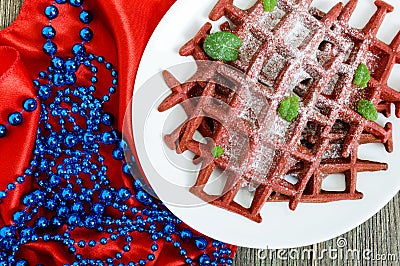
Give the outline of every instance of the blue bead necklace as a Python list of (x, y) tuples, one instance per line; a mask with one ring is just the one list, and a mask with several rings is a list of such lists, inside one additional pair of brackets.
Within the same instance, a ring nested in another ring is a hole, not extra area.
[[(33, 158), (23, 175), (17, 177), (15, 182), (8, 184), (5, 189), (0, 190), (0, 204), (4, 203), (11, 193), (29, 177), (37, 184), (35, 189), (23, 197), (22, 201), (24, 208), (13, 213), (13, 223), (0, 228), (0, 265), (29, 265), (28, 258), (19, 258), (18, 253), (21, 246), (37, 241), (62, 243), (74, 259), (69, 265), (143, 265), (155, 260), (160, 241), (173, 246), (187, 265), (229, 265), (233, 263), (231, 256), (232, 252), (224, 243), (214, 240), (210, 244), (207, 239), (194, 233), (191, 229), (179, 226), (182, 222), (164, 207), (162, 202), (154, 199), (144, 190), (141, 182), (132, 178), (134, 190), (124, 187), (114, 188), (108, 176), (108, 166), (103, 154), (111, 152), (113, 158), (122, 163), (122, 172), (131, 177), (131, 168), (135, 167), (135, 160), (120, 133), (113, 126), (114, 119), (113, 115), (104, 111), (103, 107), (117, 91), (118, 83), (118, 75), (116, 69), (103, 57), (87, 52), (85, 44), (93, 39), (94, 34), (90, 26), (93, 16), (90, 11), (83, 8), (83, 0), (56, 0), (45, 8), (44, 14), (49, 20), (48, 25), (44, 26), (41, 33), (46, 40), (43, 46), (43, 52), (50, 57), (48, 68), (40, 73), (33, 83), (37, 91), (37, 97), (27, 99), (23, 102), (21, 111), (9, 113), (8, 124), (0, 125), (0, 137), (6, 137), (8, 126), (19, 126), (23, 121), (23, 113), (35, 111), (40, 104), (40, 116), (33, 154)], [(68, 58), (57, 57), (57, 46), (53, 41), (56, 31), (51, 22), (59, 16), (59, 4), (67, 4), (80, 9), (79, 19), (83, 26), (79, 33), (81, 42), (73, 45), (71, 50), (72, 56)], [(124, 258), (125, 253), (144, 243), (135, 243), (134, 235), (145, 233), (152, 242), (149, 254), (142, 258)], [(92, 258), (85, 255), (85, 249), (105, 246), (116, 241), (124, 242), (119, 251), (104, 258)], [(99, 80), (97, 74), (100, 69), (108, 71), (111, 77), (108, 93), (99, 98), (94, 96)], [(87, 240), (76, 238), (76, 229), (96, 232), (99, 238)], [(77, 76), (81, 67), (92, 73), (87, 85), (79, 84)], [(190, 258), (184, 246), (193, 245), (204, 253), (198, 258)], [(128, 203), (133, 199), (141, 203), (138, 207)], [(125, 161), (126, 154), (129, 158), (129, 162)], [(130, 260), (127, 264), (121, 263)]]

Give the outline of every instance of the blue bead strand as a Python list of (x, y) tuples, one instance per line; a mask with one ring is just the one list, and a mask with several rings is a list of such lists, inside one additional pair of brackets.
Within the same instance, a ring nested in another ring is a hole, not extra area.
[(7, 127), (11, 125), (12, 126), (18, 126), (22, 124), (23, 120), (23, 113), (26, 112), (32, 112), (36, 110), (37, 108), (37, 97), (33, 98), (28, 98), (23, 101), (22, 106), (22, 110), (21, 110), (17, 112), (11, 112), (8, 116), (7, 120), (8, 124), (0, 124), (0, 138), (4, 138), (7, 134), (8, 130)]
[[(95, 36), (89, 25), (93, 18), (92, 14), (82, 6), (83, 0), (55, 0), (54, 4), (46, 7), (44, 14), (49, 20), (49, 24), (43, 28), (41, 33), (45, 40), (43, 48), (45, 54), (50, 56), (49, 65), (33, 82), (37, 92), (37, 97), (23, 100), (23, 111), (10, 113), (9, 124), (16, 125), (22, 122), (22, 113), (36, 111), (40, 105), (40, 115), (33, 156), (28, 168), (4, 189), (0, 191), (0, 202), (3, 203), (18, 185), (24, 184), (29, 177), (37, 187), (22, 198), (23, 208), (13, 213), (13, 224), (0, 228), (0, 265), (28, 265), (28, 258), (18, 258), (18, 251), (23, 245), (41, 240), (45, 242), (57, 242), (64, 246), (74, 258), (70, 265), (121, 265), (135, 245), (144, 245), (135, 241), (134, 236), (145, 233), (151, 241), (150, 253), (141, 258), (132, 259), (127, 265), (145, 265), (155, 260), (161, 241), (176, 248), (184, 263), (188, 265), (232, 265), (231, 251), (225, 244), (217, 241), (210, 242), (206, 238), (196, 235), (188, 228), (181, 228), (182, 222), (166, 209), (163, 203), (156, 200), (146, 192), (149, 187), (140, 181), (138, 176), (132, 180), (132, 189), (125, 187), (114, 187), (109, 177), (109, 161), (102, 155), (108, 152), (121, 166), (121, 172), (129, 177), (135, 165), (135, 161), (120, 133), (114, 127), (114, 116), (105, 110), (106, 103), (110, 102), (118, 87), (118, 73), (111, 63), (103, 57), (87, 52), (85, 44)], [(52, 20), (58, 18), (58, 9), (55, 4), (67, 4), (81, 9), (79, 20), (84, 24), (79, 33), (81, 41), (73, 45), (71, 49), (73, 57), (64, 58), (57, 55), (57, 46), (52, 40), (56, 35), (56, 31), (52, 26)], [(95, 249), (110, 245), (116, 241), (122, 244), (121, 249), (104, 259), (85, 257), (87, 248)], [(105, 85), (97, 75), (101, 71), (108, 71), (111, 77), (108, 92), (101, 96), (97, 96), (97, 85)], [(78, 84), (77, 72), (81, 68), (86, 68), (91, 74), (84, 84)], [(189, 258), (185, 245), (192, 245), (204, 253), (198, 258)], [(87, 230), (89, 236), (94, 232), (101, 233), (99, 238), (86, 240), (76, 237), (82, 234), (82, 229)], [(6, 136), (8, 125), (0, 125), (0, 137)], [(206, 253), (214, 250), (211, 256)]]

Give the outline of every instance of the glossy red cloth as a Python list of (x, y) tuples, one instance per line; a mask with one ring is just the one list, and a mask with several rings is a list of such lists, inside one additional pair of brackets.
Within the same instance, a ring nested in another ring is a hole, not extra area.
[[(106, 111), (114, 114), (117, 119), (117, 128), (121, 130), (124, 115), (131, 98), (136, 72), (144, 49), (148, 40), (157, 24), (175, 0), (109, 0), (105, 1), (87, 0), (84, 8), (91, 10), (95, 18), (91, 24), (94, 34), (93, 41), (87, 44), (87, 51), (104, 57), (115, 65), (119, 73), (119, 91), (105, 107)], [(36, 94), (32, 81), (40, 71), (45, 70), (49, 64), (49, 57), (43, 53), (42, 46), (45, 40), (41, 35), (41, 29), (49, 22), (43, 14), (45, 7), (53, 2), (48, 0), (25, 0), (20, 14), (13, 24), (0, 32), (0, 123), (7, 123), (7, 115), (12, 111), (21, 110), (23, 100)], [(7, 136), (0, 140), (0, 190), (4, 190), (9, 182), (15, 182), (17, 176), (22, 174), (32, 158), (32, 152), (39, 120), (39, 109), (34, 112), (23, 114), (23, 125), (9, 128)], [(60, 15), (52, 24), (58, 33), (54, 40), (58, 47), (58, 56), (66, 58), (71, 55), (71, 46), (79, 41), (79, 31), (82, 26), (78, 19), (80, 10), (69, 5), (59, 5)], [(51, 242), (39, 242), (22, 246), (18, 256), (29, 260), (30, 264), (59, 265), (71, 262), (73, 258), (62, 244)], [(11, 214), (22, 207), (21, 197), (35, 186), (34, 182), (28, 179), (23, 185), (18, 187), (0, 206), (0, 226), (12, 224)], [(184, 262), (177, 249), (170, 245), (159, 243), (160, 248), (152, 265), (183, 265)], [(136, 233), (132, 250), (126, 255), (127, 259), (136, 261), (141, 258), (146, 258), (149, 253), (152, 242), (149, 235)], [(98, 248), (86, 248), (84, 256), (104, 259), (121, 250), (123, 244), (117, 242)], [(121, 162), (109, 160), (109, 175), (114, 187), (126, 186), (131, 187), (131, 181), (121, 173)], [(100, 239), (100, 235), (89, 235), (84, 230), (75, 232), (76, 239)], [(203, 254), (192, 245), (186, 247), (189, 257), (196, 257)], [(106, 94), (108, 86), (106, 81), (103, 86), (100, 82), (97, 89), (99, 93)], [(111, 150), (103, 150), (109, 158)], [(207, 252), (212, 253), (213, 249), (210, 245)], [(131, 205), (140, 204), (132, 200)], [(98, 78), (102, 78), (101, 71)]]

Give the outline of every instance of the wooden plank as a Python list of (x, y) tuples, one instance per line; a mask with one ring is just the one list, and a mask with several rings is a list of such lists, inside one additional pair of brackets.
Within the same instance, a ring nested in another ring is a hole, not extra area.
[[(290, 250), (281, 251), (273, 250), (268, 251), (244, 248), (239, 248), (235, 258), (234, 266), (246, 266), (289, 265), (294, 266), (301, 265), (310, 266), (325, 265), (400, 265), (400, 195), (397, 195), (391, 202), (376, 215), (364, 224), (345, 234), (338, 238), (311, 246)], [(0, 0), (0, 29), (7, 27), (17, 16), (23, 0)], [(316, 257), (308, 259), (308, 252), (314, 252)], [(333, 252), (329, 256), (329, 249), (337, 249), (337, 255)], [(337, 243), (341, 244), (346, 243), (345, 247), (339, 248)], [(379, 256), (381, 256), (381, 260), (371, 260)], [(361, 257), (357, 258), (357, 251)], [(304, 260), (300, 257), (303, 253)], [(299, 259), (295, 258), (299, 253)]]
[(0, 0), (0, 29), (2, 29), (6, 27), (13, 21), (14, 21), (18, 14), (21, 7), (23, 1), (21, 0)]

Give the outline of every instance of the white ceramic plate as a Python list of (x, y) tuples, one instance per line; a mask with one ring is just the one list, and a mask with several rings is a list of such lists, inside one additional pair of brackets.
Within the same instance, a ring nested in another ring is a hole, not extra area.
[[(190, 226), (206, 235), (231, 244), (257, 248), (287, 248), (307, 245), (327, 240), (343, 234), (364, 222), (381, 209), (400, 190), (400, 169), (399, 165), (400, 151), (400, 121), (393, 117), (385, 120), (381, 115), (379, 122), (391, 121), (394, 126), (395, 151), (391, 154), (386, 153), (382, 145), (378, 144), (363, 145), (359, 152), (359, 158), (387, 162), (390, 170), (372, 173), (359, 173), (357, 188), (364, 193), (364, 199), (356, 201), (344, 201), (321, 204), (300, 204), (295, 211), (290, 211), (287, 203), (267, 203), (262, 210), (263, 223), (258, 224), (238, 215), (203, 202), (187, 191), (196, 179), (198, 168), (191, 163), (190, 154), (176, 155), (174, 151), (169, 151), (162, 139), (163, 134), (171, 132), (186, 117), (180, 107), (160, 114), (156, 108), (170, 91), (161, 78), (160, 71), (173, 67), (171, 70), (182, 82), (196, 70), (193, 65), (178, 65), (187, 62), (192, 62), (192, 58), (179, 57), (178, 50), (185, 42), (192, 38), (202, 25), (208, 20), (207, 15), (218, 0), (178, 0), (161, 21), (149, 42), (145, 51), (138, 71), (133, 102), (133, 127), (138, 158), (146, 176), (158, 196), (174, 214)], [(400, 0), (385, 0), (395, 7), (395, 11), (388, 14), (378, 34), (379, 38), (388, 44), (400, 28)], [(376, 8), (372, 0), (361, 0), (349, 24), (355, 27), (362, 27)], [(396, 89), (400, 89), (400, 66), (396, 65), (392, 73), (389, 84)], [(312, 4), (325, 11), (340, 1), (334, 0), (315, 0)], [(241, 0), (234, 3), (243, 8), (253, 5), (254, 0)], [(328, 181), (327, 186), (340, 188), (341, 184)], [(238, 200), (247, 201), (244, 196)], [(397, 76), (393, 75), (397, 71)]]

